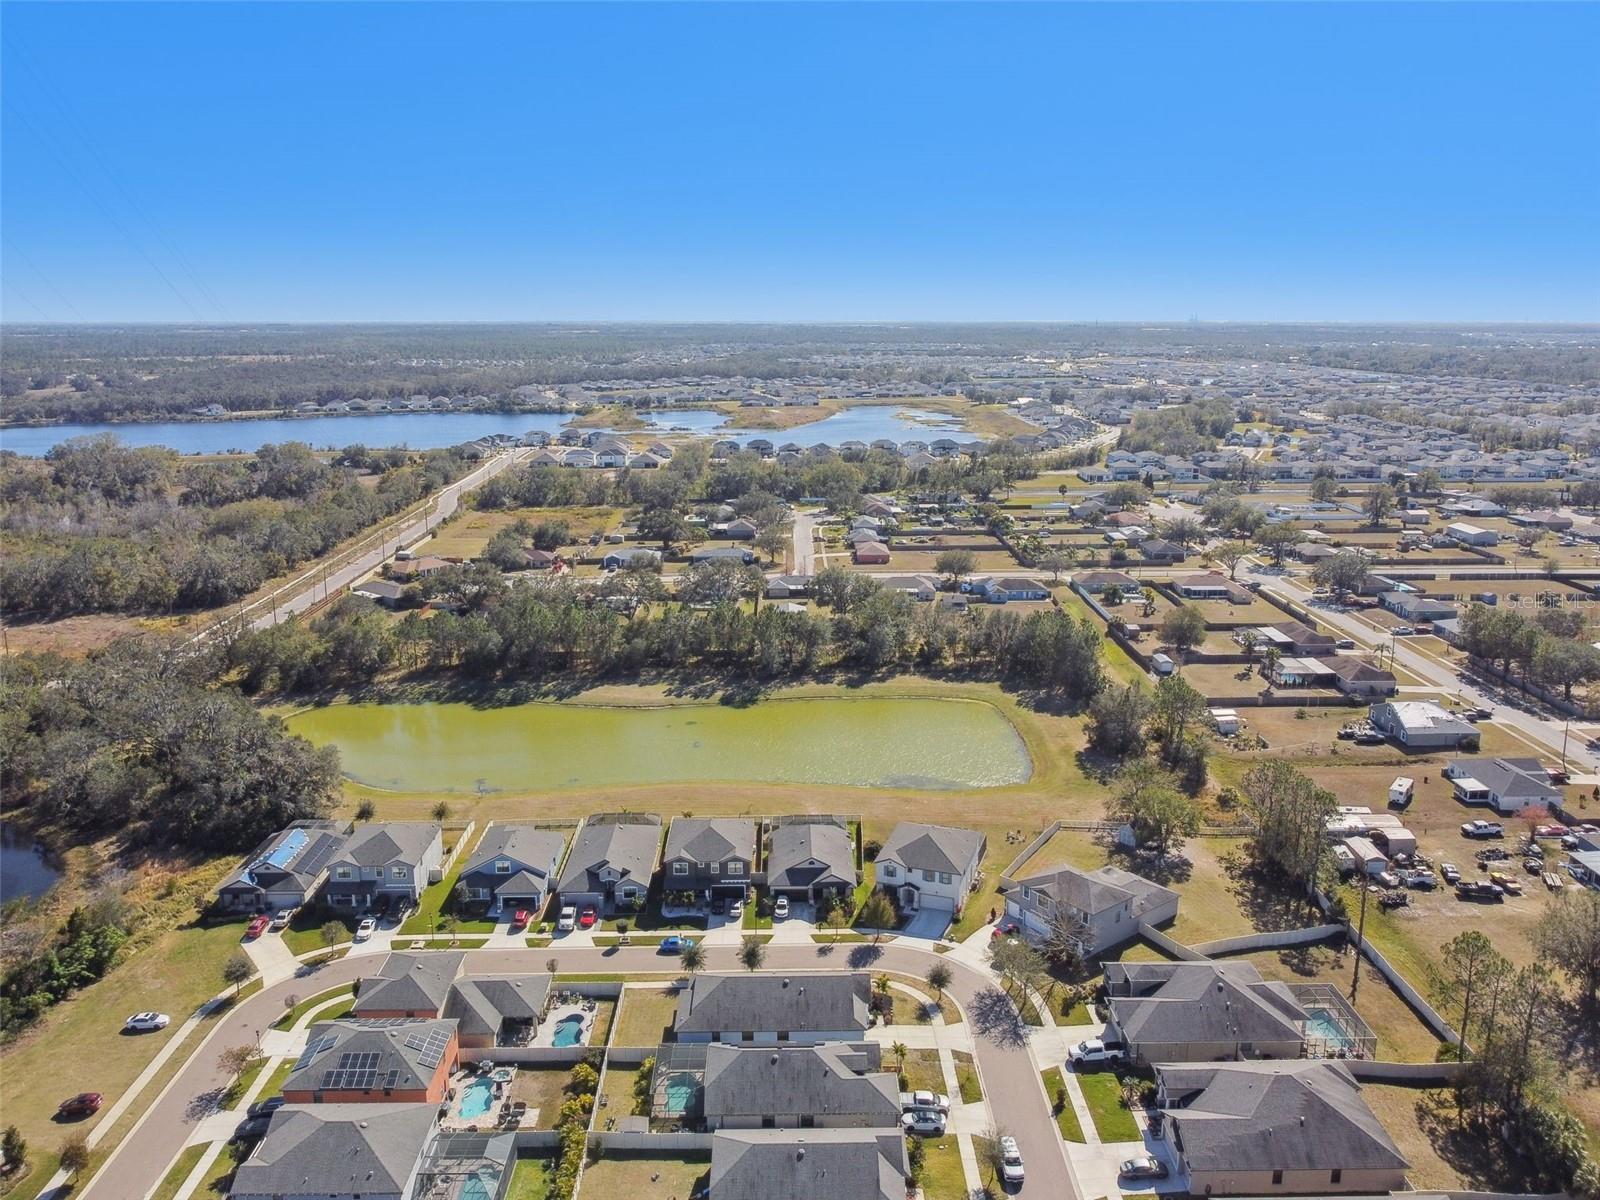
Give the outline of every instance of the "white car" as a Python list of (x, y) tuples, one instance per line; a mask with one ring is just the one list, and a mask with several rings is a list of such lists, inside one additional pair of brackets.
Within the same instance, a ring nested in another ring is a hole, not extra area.
[(147, 1032), (158, 1031), (167, 1027), (170, 1023), (171, 1017), (167, 1014), (154, 1012), (141, 1012), (131, 1016), (125, 1021), (124, 1030), (131, 1032)]
[(1069, 1056), (1072, 1064), (1078, 1066), (1110, 1063), (1126, 1061), (1127, 1056), (1126, 1046), (1118, 1042), (1108, 1043), (1098, 1038), (1083, 1040), (1072, 1049)]
[(905, 1131), (923, 1136), (943, 1136), (946, 1129), (946, 1117), (935, 1110), (916, 1110), (902, 1115), (902, 1126)]
[(1024, 1179), (1024, 1165), (1016, 1139), (1010, 1136), (1000, 1138), (999, 1150), (1000, 1158), (1000, 1172), (1004, 1183), (1020, 1185)]
[(930, 1090), (919, 1090), (908, 1093), (901, 1093), (902, 1108), (904, 1112), (923, 1110), (937, 1111), (941, 1114), (948, 1114), (950, 1110), (950, 1098), (946, 1095), (936, 1093)]
[(273, 915), (269, 924), (269, 930), (280, 931), (288, 927), (293, 915), (292, 909), (280, 909)]
[(377, 920), (372, 917), (365, 917), (359, 922), (354, 935), (354, 941), (360, 942), (371, 939), (377, 928)]
[(774, 917), (777, 919), (786, 919), (789, 915), (790, 907), (788, 897), (779, 896), (774, 903)]
[(557, 926), (558, 932), (572, 932), (576, 927), (577, 910), (575, 906), (565, 906), (560, 911)]
[(741, 900), (735, 900), (730, 903), (728, 910), (730, 920), (741, 920), (745, 903)]

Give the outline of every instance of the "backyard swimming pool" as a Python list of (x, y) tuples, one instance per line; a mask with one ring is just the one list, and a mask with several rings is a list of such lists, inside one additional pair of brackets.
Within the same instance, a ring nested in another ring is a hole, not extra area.
[(1315, 1007), (1307, 1009), (1307, 1017), (1305, 1030), (1307, 1041), (1321, 1041), (1327, 1049), (1347, 1050), (1355, 1046), (1355, 1039), (1350, 1036), (1329, 1010)]
[(693, 1104), (700, 1081), (693, 1072), (683, 1071), (674, 1074), (666, 1079), (663, 1090), (665, 1114), (672, 1116), (682, 1116), (688, 1112)]
[(464, 1086), (460, 1094), (458, 1114), (462, 1119), (471, 1119), (483, 1116), (490, 1111), (494, 1101), (494, 1083), (486, 1078), (479, 1078), (471, 1081)]
[(581, 1041), (585, 1022), (581, 1015), (574, 1013), (560, 1019), (556, 1024), (552, 1033), (552, 1045), (556, 1047), (567, 1047), (578, 1045)]

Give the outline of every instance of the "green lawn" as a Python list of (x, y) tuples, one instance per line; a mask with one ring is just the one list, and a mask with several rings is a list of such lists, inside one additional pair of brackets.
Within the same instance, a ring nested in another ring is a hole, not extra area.
[[(439, 919), (449, 912), (454, 923), (449, 927), (450, 932), (491, 933), (496, 929), (496, 921), (476, 918), (472, 919), (457, 917), (450, 911), (449, 902), (462, 869), (469, 859), (473, 847), (467, 846), (457, 855), (451, 869), (439, 883), (429, 886), (422, 895), (418, 909), (401, 927), (401, 934), (431, 934), (439, 932)], [(481, 832), (474, 837), (481, 837)]]
[[(309, 1011), (329, 1002), (339, 995), (347, 995), (353, 997), (354, 985), (350, 984), (320, 992), (302, 999), (273, 1024), (273, 1029), (288, 1030)], [(337, 1010), (329, 1009), (330, 1013)]]
[(1101, 1141), (1134, 1141), (1140, 1137), (1138, 1127), (1131, 1112), (1123, 1105), (1118, 1077), (1112, 1071), (1079, 1074), (1078, 1080)]
[(972, 1054), (961, 1051), (954, 1051), (953, 1055), (961, 1101), (968, 1104), (981, 1102), (983, 1094)]
[(968, 1193), (956, 1135), (948, 1134), (943, 1137), (922, 1139), (925, 1155), (923, 1170), (920, 1180), (925, 1200), (966, 1200)]
[(552, 1163), (551, 1157), (547, 1155), (519, 1154), (515, 1162), (506, 1200), (546, 1200), (549, 1187), (550, 1170)]
[(663, 1041), (674, 1020), (678, 1001), (678, 992), (674, 989), (625, 988), (621, 1000), (621, 1009), (614, 1040), (618, 1046), (654, 1046)]
[(1068, 1141), (1084, 1143), (1086, 1139), (1074, 1108), (1065, 1092), (1065, 1082), (1060, 1068), (1052, 1067), (1041, 1072), (1041, 1077), (1062, 1137)]
[(178, 1157), (159, 1186), (151, 1195), (150, 1200), (173, 1200), (179, 1190), (208, 1148), (209, 1144), (203, 1143), (186, 1147)]

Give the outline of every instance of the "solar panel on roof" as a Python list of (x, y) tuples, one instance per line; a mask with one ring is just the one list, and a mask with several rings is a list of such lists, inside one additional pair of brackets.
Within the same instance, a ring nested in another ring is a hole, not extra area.
[(295, 1064), (294, 1070), (298, 1071), (309, 1065), (320, 1053), (332, 1047), (337, 1039), (333, 1034), (326, 1034), (311, 1039)]
[(437, 1066), (442, 1059), (450, 1039), (449, 1031), (435, 1028), (408, 1036), (406, 1040), (407, 1047), (418, 1052), (418, 1063), (430, 1067)]
[(292, 829), (285, 837), (281, 843), (262, 859), (263, 864), (279, 869), (285, 867), (305, 846), (309, 839), (309, 833), (303, 829)]

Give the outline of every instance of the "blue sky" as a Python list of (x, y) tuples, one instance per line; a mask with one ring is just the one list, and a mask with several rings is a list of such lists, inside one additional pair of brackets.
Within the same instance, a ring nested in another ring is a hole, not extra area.
[(5, 320), (870, 320), (963, 319), (1600, 320), (1600, 5), (998, 5), (115, 5), (6, 3), (3, 27), (3, 309)]

